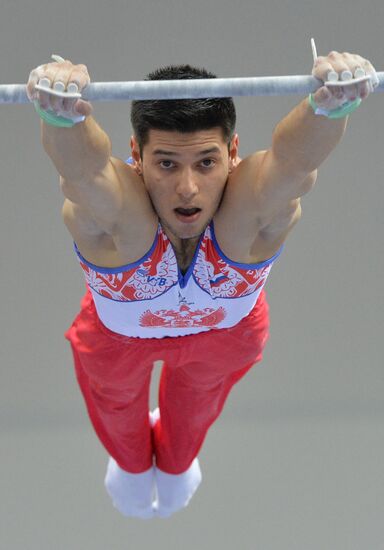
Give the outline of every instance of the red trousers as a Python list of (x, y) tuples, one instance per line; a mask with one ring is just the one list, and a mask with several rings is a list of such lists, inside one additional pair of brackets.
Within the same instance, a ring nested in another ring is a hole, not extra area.
[[(269, 307), (263, 290), (253, 311), (237, 325), (228, 329), (216, 329), (189, 336), (145, 339), (129, 337), (112, 332), (102, 324), (97, 315), (91, 294), (88, 290), (82, 301), (80, 312), (65, 335), (71, 343), (77, 379), (84, 397), (89, 415), (96, 433), (109, 454), (114, 458), (121, 468), (131, 473), (142, 473), (152, 466), (155, 458), (157, 467), (166, 473), (177, 474), (186, 471), (198, 453), (209, 428), (221, 412), (230, 389), (253, 365), (261, 360), (263, 349), (268, 338), (269, 320)], [(149, 420), (149, 391), (153, 363), (158, 360), (164, 361), (160, 382), (159, 393), (160, 420), (151, 428)]]

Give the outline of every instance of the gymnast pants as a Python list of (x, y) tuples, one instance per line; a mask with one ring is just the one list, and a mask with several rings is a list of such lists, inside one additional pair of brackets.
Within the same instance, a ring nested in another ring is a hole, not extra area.
[[(161, 338), (135, 338), (117, 334), (105, 327), (98, 318), (91, 294), (88, 290), (81, 303), (81, 310), (65, 335), (72, 345), (76, 375), (93, 426), (104, 447), (122, 469), (131, 473), (141, 473), (147, 471), (155, 463), (160, 470), (170, 474), (180, 474), (187, 470), (200, 450), (208, 429), (220, 414), (230, 390), (262, 356), (263, 349), (268, 338), (269, 318), (265, 290), (261, 293), (254, 309), (234, 327), (226, 329), (214, 329), (194, 335)], [(149, 391), (153, 363), (158, 360), (164, 361), (160, 380), (159, 393), (160, 418), (152, 428), (149, 417)]]

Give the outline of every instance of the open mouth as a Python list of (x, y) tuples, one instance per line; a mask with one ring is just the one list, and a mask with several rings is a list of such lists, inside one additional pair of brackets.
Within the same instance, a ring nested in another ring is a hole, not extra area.
[(187, 209), (183, 208), (176, 208), (175, 211), (179, 214), (185, 216), (192, 216), (201, 211), (201, 209), (199, 208), (191, 208)]
[(196, 221), (199, 216), (201, 209), (199, 208), (175, 208), (174, 210), (178, 219), (181, 221), (186, 222), (192, 222)]

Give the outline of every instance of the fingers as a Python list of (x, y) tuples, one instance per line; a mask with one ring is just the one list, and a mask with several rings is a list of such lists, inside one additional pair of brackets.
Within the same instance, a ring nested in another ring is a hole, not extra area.
[(369, 89), (369, 93), (373, 91), (378, 85), (379, 84), (379, 80), (377, 74), (377, 73), (373, 65), (367, 60), (358, 55), (356, 55), (357, 60), (359, 61), (360, 65), (365, 72), (365, 74), (370, 76), (371, 78), (369, 82), (368, 81), (367, 86)]
[(342, 88), (337, 88), (334, 90), (328, 87), (324, 86), (319, 88), (315, 94), (313, 94), (314, 99), (317, 106), (327, 111), (331, 111), (339, 108), (341, 104), (345, 103), (345, 96), (344, 92)]
[[(358, 55), (346, 52), (342, 53), (333, 51), (327, 56), (322, 56), (315, 58), (312, 74), (326, 84), (313, 95), (316, 102), (321, 102), (321, 107), (329, 110), (337, 108), (347, 102), (355, 101), (357, 98), (366, 99), (378, 83), (378, 78), (375, 69), (369, 61)], [(331, 94), (326, 93), (322, 88), (326, 88)]]
[[(54, 56), (57, 61), (55, 62), (42, 65), (31, 71), (27, 85), (27, 95), (31, 101), (37, 101), (42, 109), (46, 110), (50, 110), (62, 116), (81, 114), (87, 116), (92, 112), (92, 107), (90, 103), (79, 99), (79, 95), (69, 99), (64, 93), (71, 92), (82, 92), (86, 86), (90, 83), (90, 79), (86, 65), (74, 65), (68, 60), (64, 60), (58, 56)], [(55, 91), (57, 95), (45, 92), (43, 88), (48, 88)]]

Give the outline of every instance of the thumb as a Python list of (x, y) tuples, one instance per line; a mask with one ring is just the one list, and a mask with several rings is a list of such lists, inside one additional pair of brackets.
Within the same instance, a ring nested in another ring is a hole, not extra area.
[(78, 114), (84, 116), (89, 116), (91, 115), (93, 111), (93, 107), (90, 102), (80, 99), (78, 99), (73, 106), (73, 109), (72, 109), (75, 114)]
[(325, 86), (323, 86), (317, 90), (313, 95), (313, 98), (316, 103), (320, 108), (324, 108), (326, 109), (330, 108), (330, 103), (332, 100), (332, 95), (328, 88)]

